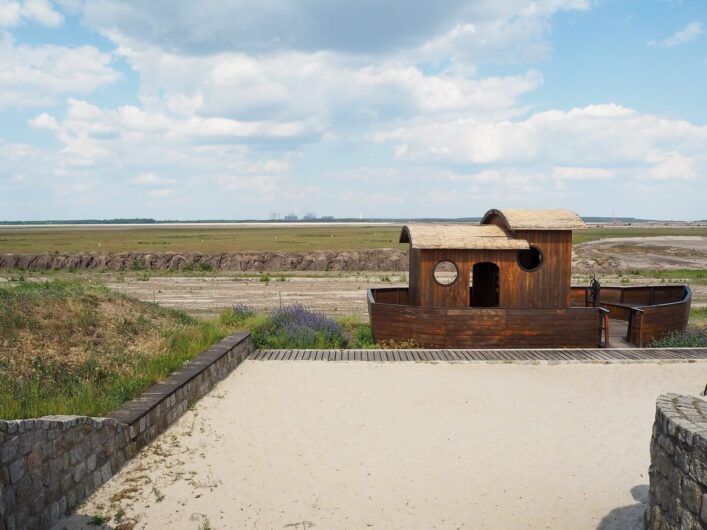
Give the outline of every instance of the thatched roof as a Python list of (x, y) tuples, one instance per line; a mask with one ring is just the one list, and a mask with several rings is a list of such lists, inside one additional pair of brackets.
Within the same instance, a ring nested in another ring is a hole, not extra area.
[(511, 250), (528, 249), (530, 244), (525, 240), (513, 238), (503, 227), (493, 225), (451, 224), (413, 224), (404, 226), (399, 239), (400, 243), (410, 243), (413, 248), (428, 249), (507, 249)]
[(499, 210), (493, 209), (487, 212), (482, 219), (481, 224), (497, 224), (505, 227), (512, 231), (519, 230), (564, 230), (583, 229), (587, 227), (584, 222), (574, 211), (563, 209), (503, 209)]

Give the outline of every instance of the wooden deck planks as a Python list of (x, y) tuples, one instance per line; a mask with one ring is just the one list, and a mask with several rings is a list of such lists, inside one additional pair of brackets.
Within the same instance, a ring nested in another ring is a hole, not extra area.
[(386, 362), (486, 362), (490, 361), (503, 362), (533, 362), (537, 361), (582, 362), (645, 361), (684, 361), (707, 360), (707, 348), (665, 348), (659, 349), (645, 348), (635, 349), (547, 349), (543, 350), (517, 349), (449, 350), (445, 349), (435, 350), (257, 350), (248, 359), (255, 361), (285, 360), (290, 361), (307, 360), (330, 361)]

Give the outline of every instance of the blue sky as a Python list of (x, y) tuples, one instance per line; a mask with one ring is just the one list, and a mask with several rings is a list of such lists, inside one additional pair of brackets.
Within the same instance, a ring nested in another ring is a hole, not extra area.
[(0, 220), (150, 217), (161, 219), (268, 218), (272, 212), (365, 217), (455, 217), (480, 215), (491, 207), (568, 207), (582, 214), (686, 220), (707, 218), (707, 2), (700, 0), (563, 0), (405, 1), (257, 0), (196, 2), (109, 0), (0, 0)]

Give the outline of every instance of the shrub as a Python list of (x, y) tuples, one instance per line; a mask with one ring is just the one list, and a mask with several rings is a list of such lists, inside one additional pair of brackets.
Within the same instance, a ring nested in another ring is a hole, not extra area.
[(256, 314), (255, 309), (251, 306), (241, 303), (232, 305), (232, 313), (236, 320), (241, 320), (250, 317)]
[(273, 310), (267, 323), (262, 328), (253, 330), (253, 338), (257, 347), (264, 348), (293, 348), (297, 349), (318, 348), (346, 348), (347, 342), (342, 326), (333, 320), (321, 314), (308, 310), (299, 304), (292, 304)]
[(698, 328), (694, 329), (688, 329), (684, 331), (673, 332), (659, 339), (651, 341), (648, 345), (648, 347), (658, 348), (681, 347), (707, 347), (707, 328)]
[(131, 270), (136, 271), (142, 271), (147, 270), (147, 266), (145, 261), (144, 258), (132, 258), (131, 264), (130, 266)]
[(368, 323), (354, 328), (351, 347), (357, 349), (366, 349), (375, 348), (376, 344), (373, 337), (371, 326)]

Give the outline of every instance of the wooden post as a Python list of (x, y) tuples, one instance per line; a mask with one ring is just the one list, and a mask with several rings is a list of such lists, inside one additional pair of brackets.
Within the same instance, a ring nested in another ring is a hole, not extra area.
[(603, 316), (604, 320), (604, 348), (609, 348), (610, 346), (609, 329), (609, 316), (608, 312), (605, 312)]

